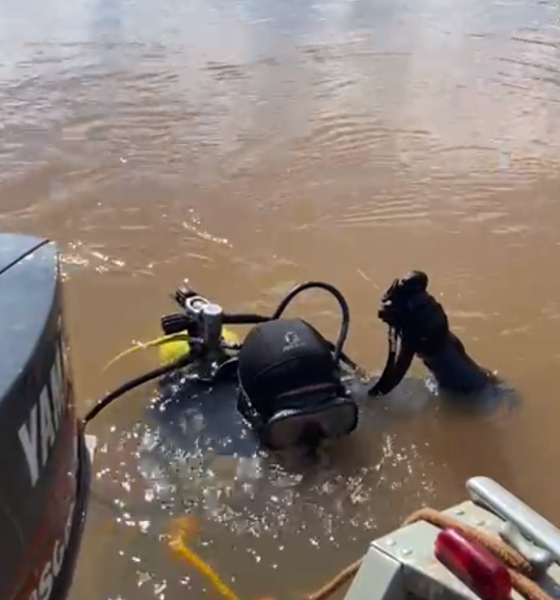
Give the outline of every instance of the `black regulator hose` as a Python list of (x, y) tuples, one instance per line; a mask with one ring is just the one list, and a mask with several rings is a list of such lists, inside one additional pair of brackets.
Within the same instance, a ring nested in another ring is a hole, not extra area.
[(272, 317), (251, 313), (224, 313), (223, 318), (224, 324), (229, 325), (255, 325), (273, 320), (270, 318)]
[(189, 353), (168, 364), (159, 367), (133, 379), (129, 380), (105, 396), (92, 407), (86, 414), (82, 420), (85, 426), (98, 415), (102, 411), (114, 401), (130, 391), (144, 384), (159, 378), (167, 374), (185, 367), (194, 362), (194, 357)]
[(336, 362), (341, 361), (354, 371), (359, 371), (359, 365), (343, 352), (343, 347), (348, 334), (350, 322), (350, 313), (348, 304), (342, 293), (338, 289), (332, 285), (327, 283), (314, 281), (310, 281), (299, 285), (289, 292), (287, 296), (281, 301), (272, 316), (265, 316), (254, 313), (224, 313), (223, 318), (224, 325), (254, 325), (266, 322), (280, 318), (287, 307), (296, 296), (308, 289), (322, 289), (328, 292), (335, 297), (341, 309), (341, 327), (336, 344), (326, 340), (331, 350), (334, 354), (334, 358)]
[(289, 304), (293, 301), (296, 296), (309, 289), (323, 289), (332, 295), (337, 301), (341, 310), (341, 324), (338, 337), (334, 347), (334, 359), (337, 364), (341, 359), (344, 345), (348, 335), (350, 323), (350, 312), (348, 304), (341, 292), (337, 288), (330, 284), (318, 281), (310, 281), (299, 285), (290, 291), (280, 303), (270, 319), (279, 319)]
[[(401, 338), (399, 338), (394, 330), (390, 330), (389, 335), (389, 350), (386, 363), (381, 375), (374, 384), (368, 391), (368, 396), (383, 396), (389, 393), (400, 383), (407, 373), (415, 356), (415, 352), (413, 347)], [(401, 346), (397, 349), (398, 338)]]

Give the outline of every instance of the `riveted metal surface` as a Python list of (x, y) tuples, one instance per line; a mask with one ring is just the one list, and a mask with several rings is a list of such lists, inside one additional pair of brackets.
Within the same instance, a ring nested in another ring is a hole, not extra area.
[[(359, 586), (352, 585), (346, 600), (397, 600), (402, 597), (403, 589), (405, 597), (414, 597), (424, 600), (436, 600), (441, 598), (447, 600), (480, 600), (478, 596), (436, 559), (434, 552), (434, 546), (439, 529), (426, 522), (418, 522), (397, 530), (372, 542), (357, 579), (361, 582)], [(494, 514), (471, 502), (467, 501), (442, 512), (463, 524), (476, 527), (497, 537), (504, 522)], [(400, 564), (397, 581), (391, 580), (393, 593), (390, 589), (380, 590), (377, 573), (370, 566), (380, 563), (382, 557), (394, 564)], [(552, 597), (560, 599), (560, 567), (555, 563), (549, 570), (545, 579), (539, 582)], [(512, 600), (523, 600), (515, 591), (512, 595)], [(371, 590), (367, 594), (361, 590)]]

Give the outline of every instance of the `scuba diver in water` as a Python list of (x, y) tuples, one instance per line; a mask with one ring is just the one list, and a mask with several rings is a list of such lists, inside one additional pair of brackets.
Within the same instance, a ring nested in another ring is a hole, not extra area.
[[(298, 286), (282, 301), (273, 315), (227, 314), (219, 307), (190, 289), (180, 288), (174, 296), (183, 311), (162, 318), (162, 327), (167, 339), (181, 336), (187, 340), (180, 355), (168, 364), (124, 385), (101, 401), (86, 418), (86, 422), (122, 393), (150, 380), (171, 372), (164, 397), (173, 397), (176, 411), (182, 412), (198, 404), (199, 411), (211, 410), (222, 415), (214, 419), (212, 438), (226, 440), (235, 437), (235, 420), (242, 421), (261, 447), (276, 450), (297, 446), (317, 447), (322, 440), (345, 437), (352, 433), (358, 424), (360, 397), (387, 395), (403, 379), (414, 357), (418, 356), (434, 377), (440, 390), (455, 396), (478, 396), (495, 382), (491, 373), (476, 363), (468, 354), (463, 344), (451, 330), (444, 308), (428, 291), (428, 277), (420, 271), (413, 271), (392, 284), (382, 298), (378, 316), (389, 328), (390, 351), (386, 366), (380, 378), (357, 378), (358, 366), (342, 351), (349, 327), (349, 308), (342, 294), (329, 283), (311, 282)], [(282, 317), (283, 312), (296, 295), (313, 287), (332, 293), (341, 307), (342, 325), (336, 345), (326, 339), (304, 319)], [(242, 343), (226, 343), (225, 325), (248, 324), (252, 326)], [(208, 401), (207, 391), (217, 389), (226, 384), (227, 408), (222, 394), (217, 407)], [(169, 385), (179, 379), (186, 385)], [(186, 375), (185, 366), (190, 366), (192, 374)]]

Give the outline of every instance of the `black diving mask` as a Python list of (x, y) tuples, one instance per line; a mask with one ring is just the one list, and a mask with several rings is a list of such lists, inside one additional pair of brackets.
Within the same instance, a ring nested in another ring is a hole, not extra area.
[(338, 438), (349, 434), (356, 428), (358, 420), (358, 406), (348, 395), (340, 378), (339, 366), (334, 359), (327, 341), (311, 325), (300, 319), (279, 319), (257, 325), (248, 334), (238, 355), (238, 371), (240, 388), (238, 406), (240, 411), (258, 433), (263, 444), (277, 450), (299, 445), (315, 445), (324, 439)]
[(313, 447), (319, 444), (323, 440), (343, 437), (349, 434), (356, 428), (358, 420), (358, 409), (354, 402), (343, 399), (336, 398), (328, 402), (328, 406), (323, 406), (317, 409), (282, 410), (275, 414), (261, 429), (261, 438), (268, 447), (275, 450), (280, 450), (301, 445)]

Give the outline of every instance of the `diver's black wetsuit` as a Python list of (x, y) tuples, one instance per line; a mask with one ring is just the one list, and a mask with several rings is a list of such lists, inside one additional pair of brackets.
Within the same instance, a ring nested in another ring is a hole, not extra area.
[(490, 373), (475, 362), (467, 353), (463, 344), (454, 334), (450, 333), (448, 338), (436, 353), (419, 355), (422, 361), (435, 378), (440, 389), (455, 394), (479, 394), (493, 384), (494, 379)]

